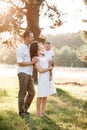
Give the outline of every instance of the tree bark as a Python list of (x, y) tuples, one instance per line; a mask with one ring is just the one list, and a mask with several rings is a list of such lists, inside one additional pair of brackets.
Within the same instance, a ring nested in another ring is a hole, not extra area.
[(30, 0), (29, 4), (27, 6), (27, 29), (31, 30), (34, 34), (35, 40), (39, 40), (39, 36), (41, 31), (39, 25), (39, 16), (40, 6), (42, 2), (42, 0)]
[[(31, 30), (34, 34), (35, 40), (39, 41), (37, 40), (39, 40), (39, 36), (41, 31), (39, 25), (39, 17), (40, 5), (42, 4), (43, 0), (29, 0), (29, 2), (26, 6), (27, 10), (27, 16), (26, 14), (27, 22), (27, 29)], [(37, 75), (37, 71), (34, 67), (33, 71), (34, 70), (33, 72), (34, 82), (37, 83), (38, 73)]]

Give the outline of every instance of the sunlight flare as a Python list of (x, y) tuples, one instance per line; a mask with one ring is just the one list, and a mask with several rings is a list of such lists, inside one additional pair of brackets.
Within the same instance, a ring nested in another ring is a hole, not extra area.
[(8, 13), (8, 12), (10, 8), (10, 4), (2, 1), (0, 1), (0, 14), (4, 15), (2, 14), (7, 13)]

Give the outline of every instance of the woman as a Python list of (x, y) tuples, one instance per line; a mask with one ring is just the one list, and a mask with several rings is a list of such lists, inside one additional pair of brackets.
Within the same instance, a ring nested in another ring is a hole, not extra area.
[[(45, 109), (47, 97), (50, 95), (50, 85), (49, 78), (50, 74), (49, 71), (52, 70), (52, 67), (49, 67), (49, 63), (50, 59), (46, 57), (43, 51), (42, 50), (41, 46), (40, 45), (39, 47), (37, 42), (35, 42), (31, 44), (30, 48), (31, 58), (34, 60), (36, 60), (35, 67), (36, 67), (38, 72), (39, 72), (38, 85), (37, 100), (37, 115), (40, 116), (44, 116), (45, 114)], [(37, 56), (38, 54), (38, 58)], [(36, 49), (37, 48), (39, 49)]]

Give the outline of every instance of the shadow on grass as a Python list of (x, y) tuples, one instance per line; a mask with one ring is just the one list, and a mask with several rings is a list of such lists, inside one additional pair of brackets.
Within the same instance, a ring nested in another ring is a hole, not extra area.
[(29, 130), (29, 129), (25, 121), (18, 116), (16, 112), (10, 111), (0, 111), (0, 130)]
[(52, 119), (48, 116), (40, 117), (34, 116), (36, 115), (31, 115), (29, 119), (26, 119), (26, 121), (29, 125), (29, 130), (66, 130), (64, 129), (58, 125), (55, 121), (55, 120)]
[(69, 93), (61, 89), (57, 88), (57, 96), (61, 99), (63, 100), (61, 101), (68, 103), (73, 106), (78, 106), (80, 108), (85, 108), (83, 109), (87, 108), (87, 101), (81, 100), (82, 99), (77, 99), (69, 94)]
[[(56, 119), (56, 120), (59, 124), (61, 121), (61, 125), (65, 124), (66, 129), (71, 129), (72, 127), (72, 130), (76, 130), (77, 128), (82, 129), (82, 130), (87, 128), (87, 122), (86, 124), (87, 120), (87, 101), (82, 100), (78, 99), (77, 99), (69, 94), (69, 93), (63, 90), (58, 88), (57, 90), (57, 94), (58, 95), (54, 96), (56, 100), (55, 101), (53, 97), (53, 99), (49, 101), (48, 106), (47, 113)], [(55, 116), (58, 115), (57, 117)]]
[[(83, 130), (87, 128), (87, 118), (86, 114), (87, 110), (86, 111), (87, 105), (86, 107), (87, 103), (86, 101), (84, 101), (80, 100), (75, 98), (76, 97), (73, 97), (65, 91), (61, 89), (57, 89), (57, 95), (55, 96), (50, 96), (54, 98), (50, 98), (50, 99), (47, 103), (46, 111), (47, 115), (47, 116), (40, 118), (42, 117), (38, 117), (34, 114), (31, 114), (30, 118), (28, 119), (26, 119), (27, 124), (29, 124), (29, 130), (70, 130), (68, 129), (72, 130), (76, 130), (78, 128), (79, 128), (78, 130)], [(62, 102), (62, 104), (61, 105), (58, 103)]]

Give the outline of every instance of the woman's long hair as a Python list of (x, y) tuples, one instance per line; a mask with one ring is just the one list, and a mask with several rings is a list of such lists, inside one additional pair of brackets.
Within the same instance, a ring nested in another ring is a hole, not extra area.
[(38, 56), (38, 42), (37, 41), (33, 41), (33, 42), (30, 46), (30, 55), (31, 59), (36, 56)]

